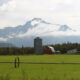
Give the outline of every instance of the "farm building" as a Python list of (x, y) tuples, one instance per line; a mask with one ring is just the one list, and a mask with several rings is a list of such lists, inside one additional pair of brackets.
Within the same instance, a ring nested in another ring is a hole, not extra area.
[(60, 54), (62, 52), (58, 50), (59, 51), (55, 51), (56, 54)]
[(55, 49), (51, 46), (47, 46), (44, 51), (45, 54), (54, 54), (55, 53)]
[(43, 49), (42, 40), (40, 37), (38, 37), (34, 39), (34, 44), (35, 54), (42, 54), (43, 53)]
[(80, 54), (80, 50), (79, 52), (77, 49), (71, 49), (73, 50), (68, 50), (67, 53), (70, 54), (76, 54), (74, 53)]
[(49, 46), (47, 46), (43, 51), (43, 47), (42, 40), (40, 37), (36, 37), (34, 40), (34, 50), (35, 54), (45, 54), (43, 53), (48, 54), (56, 54), (54, 53), (59, 54), (60, 52), (61, 51), (57, 51), (53, 48), (55, 47)]
[(74, 54), (78, 52), (77, 49), (71, 49), (73, 50), (68, 50), (67, 53), (70, 54)]

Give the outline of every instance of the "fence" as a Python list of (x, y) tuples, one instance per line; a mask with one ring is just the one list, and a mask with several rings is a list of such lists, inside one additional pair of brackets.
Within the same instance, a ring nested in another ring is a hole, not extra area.
[(55, 63), (43, 62), (21, 62), (19, 57), (16, 57), (14, 60), (14, 62), (0, 62), (1, 63), (7, 63), (5, 64), (10, 63), (14, 65), (14, 68), (19, 68), (20, 64), (80, 64), (80, 63), (63, 63), (65, 62), (59, 63)]

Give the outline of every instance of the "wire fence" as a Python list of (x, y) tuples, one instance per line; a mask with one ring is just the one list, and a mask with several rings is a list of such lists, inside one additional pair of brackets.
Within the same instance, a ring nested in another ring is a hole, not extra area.
[(80, 63), (67, 63), (61, 62), (63, 63), (58, 62), (60, 63), (56, 62), (51, 62), (53, 63), (47, 62), (21, 62), (19, 58), (20, 57), (16, 57), (13, 62), (9, 62), (5, 61), (6, 62), (0, 62), (0, 63), (4, 64), (2, 63), (6, 63), (7, 65), (7, 63), (12, 64), (14, 64), (15, 69), (16, 68), (20, 66), (20, 64), (75, 64), (73, 65), (78, 64), (80, 64)]
[[(15, 63), (23, 64), (80, 64), (80, 63), (56, 63), (44, 62), (18, 62)], [(1, 62), (0, 63), (14, 63), (16, 62)]]

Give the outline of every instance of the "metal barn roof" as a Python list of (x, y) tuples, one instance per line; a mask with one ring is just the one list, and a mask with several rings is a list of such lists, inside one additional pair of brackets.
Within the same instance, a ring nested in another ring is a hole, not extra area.
[(48, 48), (50, 48), (52, 52), (55, 52), (55, 50), (52, 46), (48, 46)]

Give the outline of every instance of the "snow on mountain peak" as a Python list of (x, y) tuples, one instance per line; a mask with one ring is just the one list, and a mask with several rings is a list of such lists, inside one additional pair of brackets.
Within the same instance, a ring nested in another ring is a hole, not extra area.
[(33, 26), (40, 23), (42, 21), (37, 20), (39, 21), (35, 20), (31, 22), (32, 27)]
[[(4, 37), (5, 38), (6, 37), (7, 38), (8, 37), (9, 39), (11, 39), (16, 37), (16, 35), (21, 35), (23, 37), (22, 35), (26, 36), (29, 35), (30, 36), (34, 35), (34, 36), (38, 34), (40, 34), (41, 35), (42, 34), (42, 35), (47, 33), (49, 35), (49, 34), (51, 35), (50, 33), (52, 33), (53, 36), (55, 31), (57, 35), (58, 32), (65, 32), (66, 33), (67, 31), (70, 31), (71, 32), (72, 31), (73, 32), (73, 30), (68, 26), (67, 25), (59, 25), (59, 24), (57, 25), (57, 24), (53, 24), (48, 22), (40, 18), (33, 18), (33, 19), (29, 21), (25, 25), (22, 25), (22, 26), (17, 26), (17, 27), (13, 28), (10, 27), (10, 28), (5, 28), (6, 29), (0, 30), (0, 37)], [(4, 32), (6, 32), (4, 33)], [(15, 33), (15, 34), (14, 33)], [(14, 34), (14, 35), (13, 35)], [(25, 35), (24, 34), (25, 34)], [(66, 35), (65, 35), (66, 36)], [(18, 36), (17, 37), (18, 37)]]
[[(75, 36), (80, 36), (80, 31), (75, 31), (67, 25), (63, 25), (59, 24), (49, 23), (49, 22), (44, 20), (40, 18), (34, 18), (30, 20), (25, 23), (27, 24), (17, 26), (13, 28), (12, 27), (8, 27), (3, 29), (0, 29), (0, 41), (2, 41), (7, 42), (5, 41), (13, 42), (13, 43), (18, 45), (21, 46), (22, 46), (22, 42), (21, 44), (22, 41), (24, 45), (28, 45), (27, 44), (31, 45), (32, 39), (37, 36), (43, 37), (43, 38), (49, 42), (50, 42), (54, 41), (54, 38), (56, 43), (56, 39), (57, 41), (62, 40), (62, 38), (65, 40), (62, 41), (67, 40), (65, 41), (72, 40), (76, 41), (75, 40), (70, 38), (74, 36), (77, 37)], [(70, 37), (69, 39), (67, 38), (66, 40), (65, 37)], [(79, 40), (80, 43), (80, 40), (78, 39), (76, 40)], [(50, 41), (51, 40), (53, 41)]]
[(52, 24), (50, 23), (45, 21), (40, 18), (33, 18), (31, 21), (31, 25), (34, 26), (40, 23), (47, 24)]
[(40, 18), (33, 18), (31, 21), (31, 25), (34, 26), (42, 22), (43, 20)]
[(39, 18), (33, 18), (32, 21), (36, 20), (37, 21), (41, 21), (43, 19)]
[(62, 26), (58, 29), (61, 31), (73, 30), (68, 26), (66, 25), (60, 25)]

